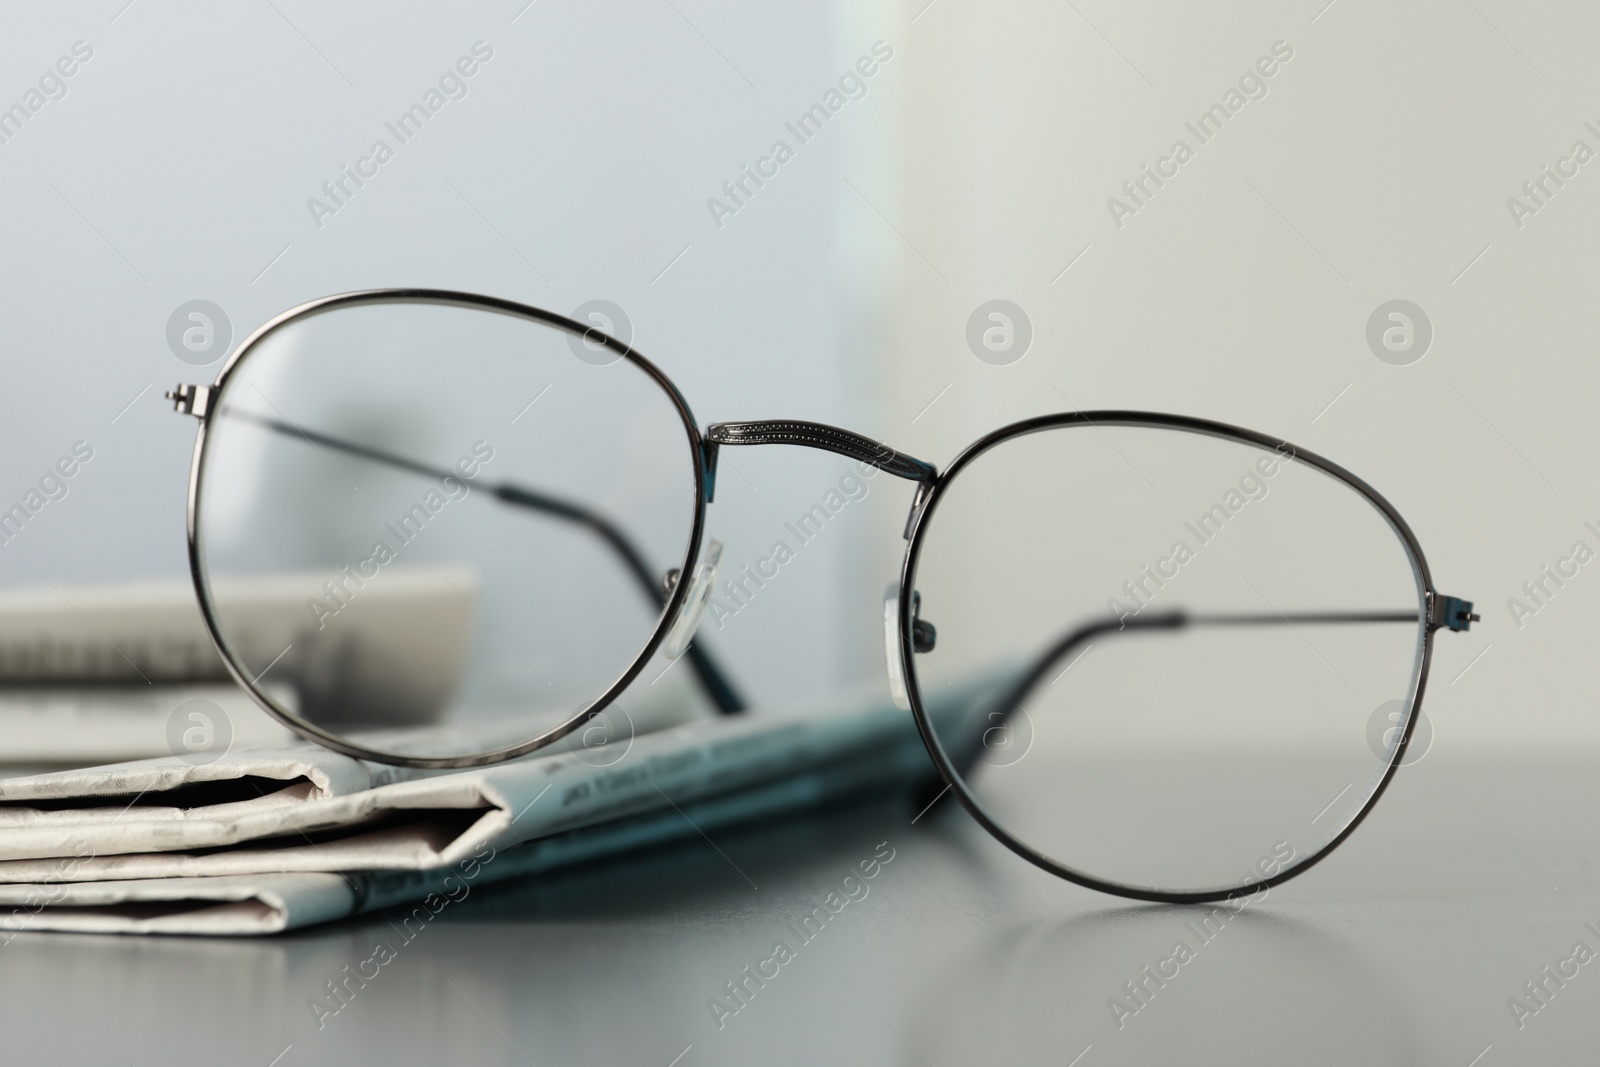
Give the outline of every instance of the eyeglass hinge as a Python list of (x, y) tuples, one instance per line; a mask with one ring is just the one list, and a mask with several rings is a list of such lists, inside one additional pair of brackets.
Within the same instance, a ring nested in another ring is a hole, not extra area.
[(175, 389), (165, 393), (165, 398), (173, 401), (176, 413), (188, 414), (204, 420), (209, 413), (214, 389), (210, 386), (187, 384), (179, 384)]
[(1428, 627), (1435, 629), (1443, 627), (1453, 631), (1465, 631), (1470, 629), (1471, 623), (1481, 621), (1481, 616), (1472, 612), (1473, 602), (1450, 596), (1430, 594), (1428, 609)]

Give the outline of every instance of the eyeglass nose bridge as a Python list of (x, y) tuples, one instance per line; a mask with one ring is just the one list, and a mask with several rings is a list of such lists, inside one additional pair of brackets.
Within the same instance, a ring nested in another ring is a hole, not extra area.
[(849, 457), (901, 478), (921, 483), (933, 482), (938, 473), (934, 465), (895, 450), (854, 432), (825, 424), (798, 420), (758, 420), (758, 421), (713, 423), (706, 428), (704, 440), (713, 446), (741, 446), (780, 444), (814, 448)]

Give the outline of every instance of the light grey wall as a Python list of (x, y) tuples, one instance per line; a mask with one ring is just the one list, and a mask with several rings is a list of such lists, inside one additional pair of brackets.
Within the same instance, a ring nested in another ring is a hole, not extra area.
[[(1395, 502), (1421, 538), (1441, 590), (1477, 600), (1483, 624), (1439, 641), (1428, 703), (1441, 744), (1470, 735), (1545, 745), (1597, 733), (1595, 643), (1600, 563), (1589, 563), (1519, 628), (1507, 601), (1580, 540), (1600, 551), (1600, 473), (1593, 429), (1600, 371), (1593, 357), (1600, 158), (1585, 165), (1519, 226), (1506, 202), (1582, 142), (1600, 153), (1600, 79), (1585, 50), (1600, 26), (1592, 6), (1502, 2), (1110, 3), (972, 5), (939, 0), (909, 25), (899, 155), (906, 174), (896, 323), (897, 441), (940, 462), (980, 433), (1009, 420), (1068, 407), (1136, 407), (1206, 416), (1281, 435), (1350, 467)], [(963, 339), (968, 315), (994, 297), (1021, 305), (1035, 332), (1026, 356), (1006, 367), (980, 362)], [(1433, 343), (1419, 361), (1395, 366), (1373, 354), (1366, 335), (1369, 316), (1395, 298), (1417, 303), (1432, 323)], [(1205, 145), (1185, 128), (1281, 40), (1294, 54)], [(1196, 154), (1119, 225), (1106, 202), (1182, 138)]]
[[(220, 363), (192, 368), (168, 350), (167, 319), (186, 301), (209, 299), (227, 312), (235, 343), (276, 312), (321, 294), (393, 284), (453, 288), (510, 297), (565, 313), (596, 297), (626, 309), (638, 347), (676, 378), (701, 420), (785, 416), (860, 423), (862, 351), (848, 328), (848, 243), (840, 239), (846, 160), (861, 174), (873, 166), (862, 133), (879, 103), (878, 78), (733, 216), (715, 220), (706, 202), (785, 134), (783, 123), (817, 101), (876, 36), (870, 26), (840, 25), (825, 6), (680, 2), (319, 5), (286, 0), (225, 6), (116, 0), (87, 6), (13, 5), (0, 14), (0, 105), (40, 103), (0, 150), (0, 203), (4, 204), (0, 332), (0, 499), (9, 506), (75, 441), (88, 441), (95, 457), (0, 555), (0, 583), (33, 584), (183, 575), (183, 501), (194, 428), (160, 399), (175, 381), (210, 381)], [(717, 636), (742, 679), (766, 701), (818, 694), (866, 668), (849, 635), (878, 641), (873, 619), (841, 579), (850, 541), (843, 533), (814, 546)], [(834, 457), (767, 450), (731, 457), (711, 525), (735, 565), (762, 555), (782, 528), (849, 469)], [(478, 42), (493, 53), (407, 144), (385, 129)], [(332, 216), (307, 207), (344, 165), (355, 166), (383, 138), (395, 152)], [(47, 96), (25, 96), (78, 41), (87, 58)]]
[[(96, 458), (0, 557), (7, 583), (181, 574), (181, 509), (192, 430), (158, 400), (173, 380), (207, 378), (167, 350), (166, 319), (185, 300), (211, 299), (228, 311), (236, 338), (278, 310), (326, 292), (390, 284), (450, 285), (567, 310), (598, 296), (628, 308), (640, 348), (676, 376), (702, 420), (788, 415), (844, 422), (939, 463), (1001, 421), (1066, 407), (1129, 406), (1212, 416), (1289, 437), (1358, 471), (1399, 506), (1422, 538), (1441, 588), (1478, 600), (1485, 623), (1440, 645), (1431, 704), (1439, 725), (1547, 743), (1600, 730), (1591, 706), (1597, 580), (1591, 563), (1519, 627), (1507, 602), (1600, 522), (1592, 414), (1600, 375), (1591, 356), (1600, 162), (1585, 165), (1532, 216), (1514, 220), (1507, 201), (1582, 142), (1600, 152), (1600, 79), (1586, 55), (1600, 16), (1581, 4), (1540, 5), (1537, 17), (1507, 0), (1187, 4), (913, 2), (891, 10), (690, 3), (321, 6), (291, 0), (227, 7), (113, 1), (88, 7), (7, 8), (0, 37), (0, 102), (10, 105), (80, 39), (95, 53), (0, 151), (4, 217), (0, 498), (10, 503), (78, 439), (92, 442)], [(879, 478), (869, 497), (716, 635), (763, 698), (805, 696), (878, 670), (872, 605), (894, 562), (906, 493)], [(818, 452), (730, 452), (711, 526), (735, 566), (758, 557), (849, 468)], [(339, 213), (315, 226), (305, 203), (479, 39), (495, 56)], [(748, 205), (717, 227), (705, 204), (881, 38), (895, 57)], [(1027, 355), (1007, 367), (979, 362), (964, 337), (972, 310), (998, 297), (1023, 307), (1035, 333)], [(1395, 298), (1419, 304), (1435, 333), (1425, 357), (1404, 367), (1380, 361), (1365, 338), (1369, 316)], [(1280, 40), (1295, 53), (1209, 144), (1184, 129)], [(1197, 154), (1119, 226), (1106, 202), (1182, 137)]]

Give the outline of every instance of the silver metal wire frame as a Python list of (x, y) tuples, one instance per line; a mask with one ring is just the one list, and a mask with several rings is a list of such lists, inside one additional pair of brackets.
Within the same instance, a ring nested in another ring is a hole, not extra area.
[[(464, 307), (533, 320), (602, 344), (649, 375), (672, 401), (683, 423), (694, 466), (696, 506), (691, 538), (680, 573), (692, 573), (704, 531), (705, 509), (712, 496), (718, 447), (765, 444), (790, 444), (818, 448), (854, 458), (918, 484), (905, 531), (907, 543), (900, 573), (899, 656), (916, 725), (938, 770), (967, 811), (1008, 848), (1036, 865), (1074, 883), (1114, 895), (1155, 902), (1193, 903), (1249, 896), (1287, 881), (1318, 863), (1347, 838), (1375, 806), (1405, 756), (1416, 723), (1431, 662), (1433, 635), (1443, 617), (1421, 545), (1399, 512), (1369, 484), (1333, 462), (1274, 437), (1219, 422), (1178, 415), (1116, 410), (1066, 413), (1032, 418), (998, 429), (970, 445), (944, 471), (850, 431), (817, 423), (786, 420), (714, 424), (702, 436), (684, 397), (662, 371), (629, 346), (585, 324), (533, 307), (492, 297), (432, 289), (382, 289), (328, 296), (293, 308), (260, 327), (241, 344), (219, 373), (205, 404), (197, 405), (200, 422), (191, 469), (187, 516), (189, 564), (206, 625), (230, 673), (263, 709), (300, 735), (352, 757), (417, 768), (458, 768), (496, 763), (540, 749), (568, 735), (607, 707), (637, 676), (657, 650), (685, 598), (689, 582), (676, 582), (653, 632), (640, 654), (599, 697), (560, 725), (522, 743), (485, 753), (445, 757), (420, 757), (379, 751), (359, 746), (284, 711), (259, 692), (222, 638), (205, 583), (197, 520), (207, 437), (207, 418), (228, 378), (258, 344), (288, 322), (346, 307), (390, 303), (426, 303)], [(912, 635), (918, 561), (931, 520), (951, 484), (974, 460), (996, 446), (1022, 435), (1077, 426), (1132, 426), (1194, 433), (1269, 449), (1290, 448), (1294, 457), (1360, 494), (1384, 517), (1407, 553), (1417, 587), (1420, 607), (1419, 646), (1407, 699), (1408, 712), (1401, 736), (1375, 789), (1357, 814), (1323, 848), (1272, 876), (1246, 885), (1193, 892), (1172, 892), (1105, 881), (1066, 866), (1015, 838), (981, 806), (933, 728), (918, 684)]]
[(540, 322), (609, 348), (647, 374), (673, 403), (683, 424), (694, 471), (696, 502), (690, 539), (680, 574), (692, 574), (700, 551), (710, 484), (707, 451), (686, 400), (662, 371), (629, 346), (587, 325), (537, 308), (487, 296), (432, 289), (381, 289), (333, 295), (304, 303), (270, 320), (245, 339), (223, 366), (211, 388), (210, 401), (201, 411), (190, 473), (186, 523), (190, 571), (205, 624), (231, 676), (270, 715), (301, 736), (351, 757), (400, 766), (429, 769), (465, 768), (502, 762), (550, 745), (581, 727), (615, 700), (639, 674), (654, 655), (683, 604), (690, 583), (675, 582), (650, 637), (637, 657), (597, 698), (558, 725), (523, 742), (482, 753), (427, 757), (387, 752), (354, 743), (283, 709), (258, 688), (223, 638), (205, 575), (198, 519), (209, 417), (218, 409), (215, 399), (238, 367), (261, 342), (288, 323), (347, 307), (396, 303), (445, 305), (476, 309)]
[[(1399, 512), (1369, 484), (1334, 462), (1277, 438), (1223, 423), (1177, 415), (1114, 410), (1068, 413), (1031, 418), (996, 430), (969, 446), (934, 480), (920, 505), (914, 505), (900, 579), (899, 652), (911, 707), (924, 743), (957, 800), (980, 824), (1015, 853), (1043, 869), (1082, 886), (1118, 896), (1161, 903), (1197, 903), (1250, 896), (1289, 880), (1321, 861), (1353, 832), (1377, 803), (1403, 759), (1413, 733), (1431, 662), (1434, 631), (1441, 626), (1434, 613), (1435, 589), (1421, 545)], [(1371, 796), (1344, 828), (1317, 851), (1269, 877), (1244, 885), (1189, 892), (1176, 892), (1106, 881), (1067, 866), (1018, 839), (990, 815), (966, 783), (957, 764), (936, 733), (923, 702), (910, 638), (917, 567), (931, 520), (945, 494), (964, 469), (990, 449), (1023, 435), (1078, 426), (1089, 427), (1126, 426), (1189, 432), (1273, 450), (1286, 448), (1297, 459), (1358, 493), (1381, 514), (1406, 550), (1419, 596), (1419, 649), (1407, 695), (1407, 715), (1401, 736)]]

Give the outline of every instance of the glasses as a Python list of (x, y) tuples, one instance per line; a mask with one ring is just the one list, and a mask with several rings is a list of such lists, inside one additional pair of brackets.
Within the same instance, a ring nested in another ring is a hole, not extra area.
[[(512, 759), (556, 742), (615, 704), (654, 659), (684, 657), (704, 694), (726, 715), (746, 707), (734, 681), (695, 633), (708, 604), (737, 605), (777, 578), (793, 551), (881, 473), (914, 484), (899, 580), (888, 587), (883, 615), (890, 693), (913, 717), (950, 793), (1003, 844), (1040, 867), (1092, 889), (1150, 901), (1200, 901), (1264, 891), (1315, 864), (1359, 825), (1409, 754), (1437, 629), (1467, 630), (1472, 603), (1436, 593), (1419, 543), (1399, 513), (1369, 485), (1330, 461), (1269, 436), (1197, 418), (1124, 411), (1058, 413), (1011, 424), (974, 442), (943, 470), (844, 429), (791, 419), (697, 425), (684, 398), (660, 368), (596, 326), (493, 297), (407, 288), (326, 296), (276, 317), (243, 341), (211, 386), (183, 385), (167, 396), (199, 421), (188, 499), (189, 564), (205, 621), (228, 669), (264, 709), (299, 734), (352, 757), (415, 768), (462, 768)], [(821, 449), (855, 461), (855, 470), (748, 565), (721, 568), (722, 545), (704, 536), (721, 450), (774, 443)]]

